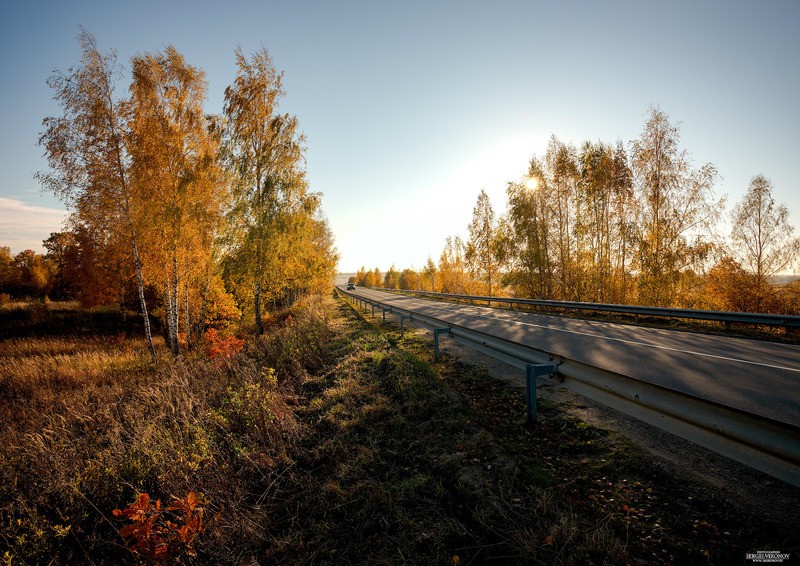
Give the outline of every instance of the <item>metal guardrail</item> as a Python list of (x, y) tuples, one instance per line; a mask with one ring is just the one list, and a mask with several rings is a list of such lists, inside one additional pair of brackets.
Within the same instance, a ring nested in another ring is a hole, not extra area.
[(400, 317), (402, 331), (406, 320), (421, 323), (433, 329), (437, 357), (439, 334), (447, 333), (456, 341), (495, 357), (526, 371), (528, 410), (529, 418), (535, 419), (535, 387), (537, 374), (559, 379), (561, 386), (775, 477), (800, 488), (800, 427), (777, 421), (583, 363), (454, 324), (343, 290), (337, 287), (337, 291), (362, 304), (365, 310), (370, 304), (374, 316), (376, 307), (381, 308), (383, 319), (387, 313)]
[(783, 327), (787, 329), (800, 329), (800, 316), (723, 311), (702, 310), (595, 303), (530, 299), (507, 297), (496, 297), (442, 293), (423, 291), (375, 288), (382, 291), (419, 296), (466, 301), (524, 305), (563, 309), (618, 313), (634, 315), (673, 318), (690, 319), (728, 323), (739, 323), (764, 326)]

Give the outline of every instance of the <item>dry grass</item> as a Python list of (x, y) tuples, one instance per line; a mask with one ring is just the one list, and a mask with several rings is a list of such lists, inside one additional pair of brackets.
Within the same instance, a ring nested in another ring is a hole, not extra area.
[(205, 493), (215, 528), (207, 536), (209, 543), (223, 541), (216, 552), (219, 560), (229, 560), (239, 543), (254, 546), (253, 538), (240, 535), (248, 524), (264, 522), (263, 514), (252, 502), (251, 488), (272, 474), (272, 469), (286, 460), (287, 448), (302, 430), (290, 405), (294, 396), (289, 376), (306, 369), (297, 359), (315, 359), (314, 350), (324, 344), (325, 320), (310, 306), (295, 311), (294, 320), (251, 346), (252, 353), (224, 362), (206, 360), (200, 355), (173, 361), (162, 350), (155, 368), (149, 363), (142, 340), (123, 337), (57, 337), (13, 339), (0, 342), (0, 419), (5, 424), (0, 434), (0, 555), (14, 563), (48, 562), (69, 563), (96, 561), (118, 562), (132, 559), (117, 534), (120, 524), (110, 511), (128, 505), (139, 491), (168, 502), (171, 496), (196, 491)]
[[(566, 417), (558, 408), (543, 401), (536, 431), (518, 425), (525, 408), (520, 392), (486, 379), (485, 372), (450, 359), (434, 364), (430, 344), (408, 332), (405, 337), (361, 319), (345, 304), (328, 299), (312, 301), (273, 317), (266, 336), (249, 342), (236, 359), (220, 362), (193, 355), (173, 362), (164, 352), (154, 368), (148, 363), (142, 341), (125, 338), (35, 338), (0, 341), (0, 416), (6, 426), (0, 431), (0, 555), (12, 563), (134, 563), (117, 532), (122, 523), (111, 512), (132, 502), (139, 491), (165, 502), (194, 490), (205, 495), (207, 528), (197, 540), (198, 558), (175, 556), (176, 563), (252, 564), (408, 564), (617, 564), (722, 563), (739, 561), (752, 540), (786, 550), (782, 531), (758, 540), (771, 526), (756, 532), (702, 508), (702, 498), (695, 495), (692, 509), (669, 494), (686, 488), (650, 469), (626, 446), (610, 440), (608, 433)], [(735, 541), (722, 535), (727, 530), (739, 533)]]
[(23, 399), (33, 401), (37, 404), (53, 402), (64, 397), (69, 390), (91, 388), (103, 381), (104, 377), (146, 365), (147, 360), (141, 356), (145, 349), (144, 339), (127, 339), (123, 336), (105, 338), (48, 337), (44, 338), (12, 339), (0, 342), (0, 398), (6, 402)]
[(6, 295), (4, 298), (0, 293), (0, 310), (29, 309), (34, 305), (47, 305), (47, 308), (53, 310), (76, 311), (81, 309), (79, 301), (67, 301), (15, 300)]

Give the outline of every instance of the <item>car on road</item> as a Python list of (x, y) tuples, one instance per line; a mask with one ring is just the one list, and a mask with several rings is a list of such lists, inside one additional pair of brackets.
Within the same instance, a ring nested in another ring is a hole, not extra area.
[(355, 284), (353, 283), (348, 283), (347, 288), (347, 290), (355, 290)]

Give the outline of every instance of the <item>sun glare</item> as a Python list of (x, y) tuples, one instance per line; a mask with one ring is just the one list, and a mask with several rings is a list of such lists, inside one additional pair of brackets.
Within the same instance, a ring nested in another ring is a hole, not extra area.
[(525, 185), (527, 189), (532, 190), (536, 190), (538, 187), (538, 179), (534, 177), (527, 177), (525, 180)]

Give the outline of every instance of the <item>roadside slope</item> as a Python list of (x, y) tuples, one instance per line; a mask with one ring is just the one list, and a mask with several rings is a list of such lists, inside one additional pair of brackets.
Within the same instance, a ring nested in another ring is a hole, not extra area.
[(525, 408), (519, 390), (489, 377), (486, 370), (449, 356), (434, 364), (428, 338), (406, 332), (405, 336), (365, 319), (340, 301), (336, 366), (304, 384), (299, 414), (307, 429), (292, 470), (288, 470), (268, 496), (280, 501), (285, 514), (275, 519), (264, 558), (281, 563), (438, 563), (673, 564), (727, 564), (744, 562), (746, 553), (770, 547), (799, 556), (795, 516), (742, 515), (741, 509), (654, 462), (650, 456), (615, 434), (580, 420), (553, 401), (543, 401), (535, 431), (520, 425)]

